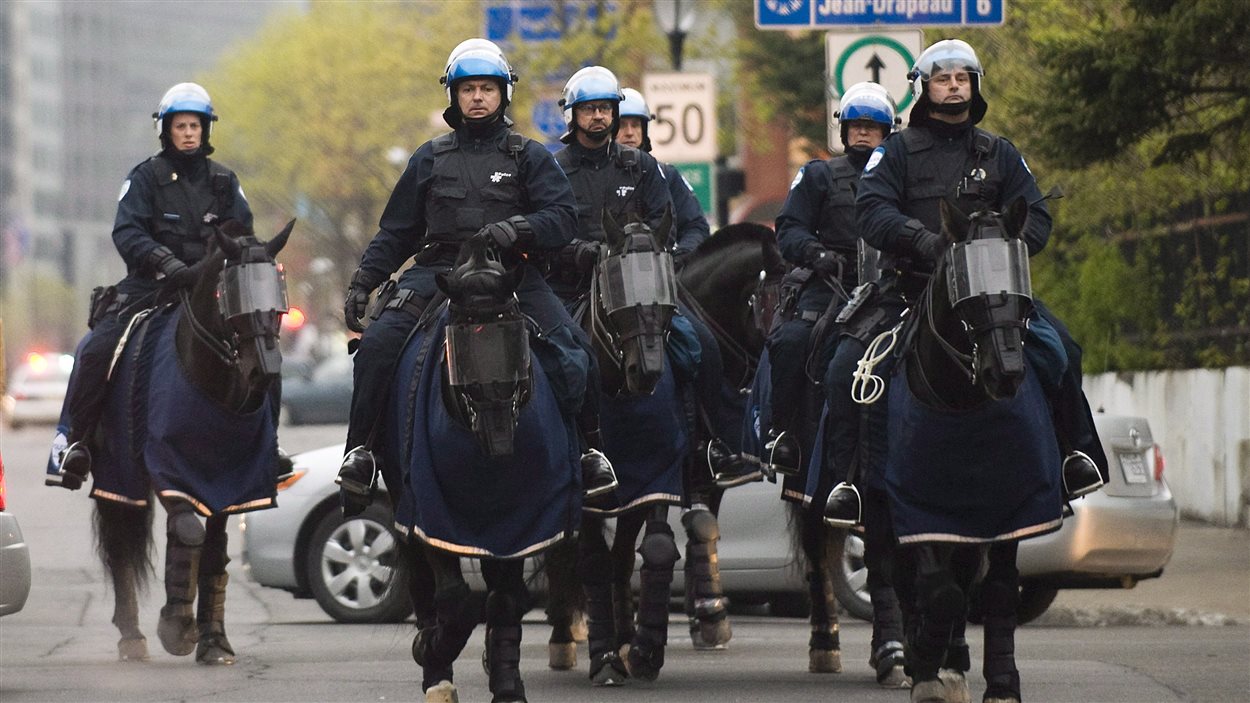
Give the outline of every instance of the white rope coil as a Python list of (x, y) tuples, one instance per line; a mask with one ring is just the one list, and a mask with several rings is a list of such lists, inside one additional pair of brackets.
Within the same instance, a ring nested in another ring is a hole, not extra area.
[(904, 323), (899, 322), (896, 326), (878, 335), (867, 347), (863, 356), (857, 363), (857, 367), (853, 374), (851, 393), (853, 400), (857, 403), (865, 405), (875, 403), (885, 391), (885, 381), (880, 377), (872, 373), (873, 369), (890, 354), (897, 341), (897, 335)]

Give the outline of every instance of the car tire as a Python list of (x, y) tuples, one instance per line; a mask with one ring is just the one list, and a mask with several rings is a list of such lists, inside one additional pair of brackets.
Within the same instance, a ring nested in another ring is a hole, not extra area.
[(322, 515), (311, 535), (305, 567), (308, 585), (319, 606), (336, 621), (346, 623), (374, 623), (403, 622), (414, 612), (407, 587), (410, 565), (401, 557), (399, 539), (392, 529), (390, 511), (376, 502), (359, 515), (345, 520), (336, 505)]
[(1027, 582), (1021, 586), (1020, 598), (1017, 610), (1017, 619), (1019, 626), (1028, 623), (1036, 619), (1046, 612), (1056, 598), (1058, 593), (1057, 588)]
[(856, 533), (847, 532), (843, 544), (840, 557), (835, 560), (832, 576), (834, 591), (839, 603), (847, 613), (856, 618), (871, 622), (873, 617), (872, 603), (867, 584), (867, 570), (864, 561), (864, 542)]

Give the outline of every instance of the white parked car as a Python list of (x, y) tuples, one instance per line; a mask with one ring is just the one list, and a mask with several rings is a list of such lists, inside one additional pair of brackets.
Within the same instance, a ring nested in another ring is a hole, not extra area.
[(26, 424), (57, 424), (67, 390), (74, 359), (70, 354), (51, 352), (32, 352), (15, 368), (8, 383), (6, 393), (0, 403), (0, 413), (14, 430)]
[[(300, 597), (314, 597), (331, 618), (344, 622), (376, 622), (400, 620), (411, 614), (405, 590), (394, 583), (403, 577), (385, 503), (377, 503), (362, 515), (346, 522), (341, 516), (334, 479), (342, 457), (342, 444), (295, 455), (296, 476), (279, 494), (279, 508), (246, 514), (242, 517), (243, 557), (251, 578), (262, 585), (284, 589)], [(1163, 459), (1144, 418), (1100, 415), (1095, 418), (1112, 469), (1111, 482), (1099, 492), (1075, 502), (1074, 513), (1057, 532), (1022, 543), (1018, 558), (1022, 577), (1021, 617), (1024, 622), (1042, 614), (1061, 587), (1122, 588), (1161, 574), (1172, 553), (1178, 522), (1178, 509), (1163, 476)], [(779, 614), (799, 614), (806, 608), (807, 588), (787, 534), (787, 514), (774, 483), (754, 483), (728, 490), (721, 506), (719, 557), (723, 586), (733, 602), (758, 604), (768, 601)], [(871, 615), (862, 560), (862, 543), (851, 535), (835, 584), (841, 604), (852, 614), (867, 620)], [(678, 509), (669, 514), (680, 547), (685, 542)], [(675, 567), (674, 593), (682, 590), (682, 563)]]

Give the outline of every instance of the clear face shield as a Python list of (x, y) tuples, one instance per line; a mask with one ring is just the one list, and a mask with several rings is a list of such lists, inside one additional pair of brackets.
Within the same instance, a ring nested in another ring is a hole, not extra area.
[(277, 344), (281, 317), (289, 309), (284, 270), (282, 266), (271, 262), (259, 262), (229, 265), (223, 269), (217, 288), (218, 311), (242, 340), (255, 339), (258, 345), (260, 370), (267, 375), (278, 375), (281, 367), (281, 352)]
[(955, 244), (945, 255), (947, 259), (947, 282), (949, 295), (953, 306), (959, 306), (961, 302), (986, 294), (991, 295), (1006, 294), (1032, 299), (1030, 272), (1027, 247), (1023, 240), (992, 237)]
[(460, 387), (506, 384), (510, 398), (512, 387), (517, 383), (528, 382), (530, 365), (530, 351), (525, 320), (518, 319), (481, 323), (455, 323), (447, 325), (445, 347), (450, 385)]
[(666, 252), (642, 251), (628, 252), (608, 257), (599, 264), (603, 306), (609, 317), (613, 318), (615, 313), (639, 306), (649, 307), (656, 305), (676, 311), (676, 284), (671, 255)]

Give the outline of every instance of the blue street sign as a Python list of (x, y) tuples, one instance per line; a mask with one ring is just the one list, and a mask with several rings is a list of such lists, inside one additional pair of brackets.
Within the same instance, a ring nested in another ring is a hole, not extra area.
[(547, 139), (548, 143), (554, 142), (558, 144), (559, 137), (564, 133), (566, 126), (563, 116), (563, 112), (554, 99), (541, 99), (532, 108), (531, 117), (535, 128)]
[(1004, 23), (1004, 0), (756, 0), (756, 27), (763, 29), (824, 28), (857, 27), (880, 25), (906, 26), (993, 25)]
[[(507, 42), (515, 33), (523, 42), (559, 40), (562, 36), (562, 26), (572, 26), (579, 20), (592, 22), (598, 17), (599, 4), (585, 5), (574, 3), (563, 5), (565, 16), (563, 23), (557, 21), (556, 6), (551, 0), (532, 0), (528, 2), (511, 2), (500, 5), (490, 5), (485, 8), (485, 38), (495, 42)], [(616, 11), (615, 3), (608, 3), (604, 9), (609, 14)]]

